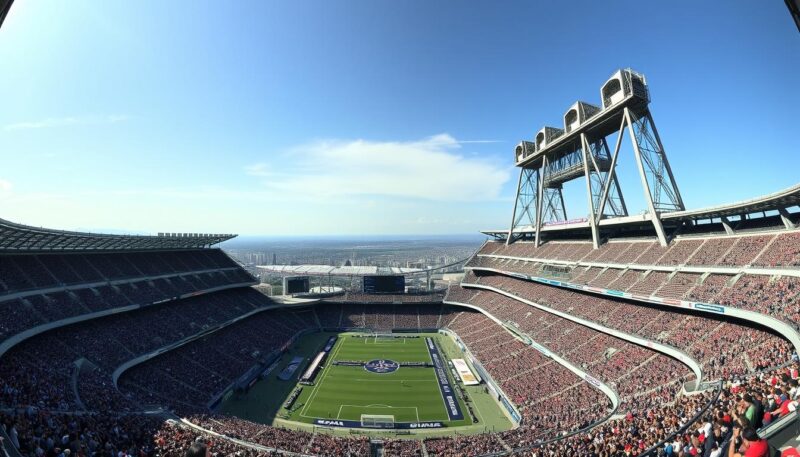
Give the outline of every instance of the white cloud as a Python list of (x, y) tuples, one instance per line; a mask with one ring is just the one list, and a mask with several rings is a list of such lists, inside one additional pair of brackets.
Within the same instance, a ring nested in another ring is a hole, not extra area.
[(126, 115), (107, 115), (103, 116), (62, 117), (58, 118), (48, 118), (36, 121), (27, 121), (8, 124), (3, 126), (3, 130), (7, 131), (36, 129), (71, 126), (86, 125), (90, 125), (111, 124), (126, 121), (130, 117)]
[(440, 201), (461, 201), (490, 200), (498, 197), (504, 183), (509, 179), (509, 169), (490, 161), (459, 153), (463, 144), (448, 134), (441, 134), (418, 141), (406, 142), (381, 142), (362, 140), (344, 141), (336, 140), (320, 141), (293, 148), (281, 161), (282, 167), (274, 167), (267, 163), (258, 163), (245, 168), (247, 174), (266, 177), (264, 184), (279, 194), (312, 196), (319, 198), (368, 195), (417, 198)]

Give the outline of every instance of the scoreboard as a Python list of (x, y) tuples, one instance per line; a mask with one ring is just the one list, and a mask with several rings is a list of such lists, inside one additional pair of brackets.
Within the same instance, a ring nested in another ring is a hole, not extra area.
[(285, 277), (283, 280), (283, 287), (285, 295), (291, 295), (301, 293), (305, 293), (309, 292), (310, 288), (310, 281), (308, 276), (296, 276), (292, 277)]
[(405, 277), (401, 275), (394, 275), (390, 276), (382, 275), (376, 275), (372, 276), (363, 276), (363, 292), (368, 294), (383, 293), (405, 293)]

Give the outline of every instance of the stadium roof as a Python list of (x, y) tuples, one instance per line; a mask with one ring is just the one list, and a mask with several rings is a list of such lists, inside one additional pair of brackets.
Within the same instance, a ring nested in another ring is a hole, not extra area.
[(93, 233), (63, 231), (26, 226), (0, 219), (0, 252), (37, 251), (102, 251), (125, 250), (154, 250), (206, 248), (237, 236), (230, 234), (218, 234), (160, 233), (156, 236), (126, 235), (97, 234)]
[[(781, 191), (748, 200), (698, 209), (661, 213), (662, 222), (687, 223), (724, 217), (729, 217), (752, 214), (770, 211), (778, 211), (800, 205), (800, 183)], [(601, 227), (631, 225), (639, 224), (651, 220), (648, 214), (643, 214), (624, 217), (602, 219), (599, 224)], [(542, 226), (542, 232), (555, 232), (589, 228), (589, 222), (585, 219)], [(507, 236), (508, 229), (485, 230), (481, 233), (493, 236)], [(535, 227), (531, 226), (515, 229), (515, 233), (535, 233)]]
[(375, 275), (399, 275), (423, 272), (424, 270), (413, 268), (387, 267), (367, 266), (347, 266), (337, 267), (325, 265), (265, 265), (256, 267), (267, 272), (289, 275), (329, 276), (352, 276)]
[(706, 219), (726, 216), (730, 216), (782, 209), (798, 205), (800, 205), (800, 183), (789, 188), (770, 194), (752, 199), (733, 203), (704, 208), (696, 210), (688, 210), (665, 213), (662, 215), (662, 219), (678, 219), (682, 220), (695, 219)]

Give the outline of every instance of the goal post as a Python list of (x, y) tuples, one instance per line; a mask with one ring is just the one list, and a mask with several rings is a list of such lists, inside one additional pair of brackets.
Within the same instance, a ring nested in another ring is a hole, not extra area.
[(389, 429), (394, 428), (395, 424), (394, 415), (377, 415), (361, 414), (361, 423), (362, 427), (367, 428), (387, 428)]

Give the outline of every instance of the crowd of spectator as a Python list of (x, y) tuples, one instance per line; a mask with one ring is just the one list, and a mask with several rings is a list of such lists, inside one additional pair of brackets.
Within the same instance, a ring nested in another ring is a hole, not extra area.
[[(465, 278), (465, 284), (470, 283), (492, 287), (545, 306), (621, 331), (678, 348), (693, 357), (703, 366), (704, 376), (710, 379), (726, 378), (777, 365), (789, 359), (792, 349), (789, 342), (780, 336), (742, 322), (707, 314), (695, 314), (644, 304), (639, 304), (567, 289), (558, 288), (501, 275), (469, 273)], [(503, 297), (518, 315), (531, 312), (531, 307), (509, 298)], [(508, 318), (521, 325), (533, 325), (530, 317), (523, 319), (515, 318), (513, 313), (509, 313)], [(481, 298), (482, 307), (491, 312), (494, 308)], [(488, 292), (479, 292), (484, 295), (492, 293)]]
[(666, 247), (661, 247), (656, 239), (607, 242), (595, 251), (589, 241), (551, 241), (536, 248), (534, 243), (520, 241), (507, 245), (503, 242), (487, 242), (478, 254), (533, 259), (539, 261), (555, 260), (559, 261), (612, 264), (627, 264), (669, 266), (685, 265), (696, 266), (747, 266), (781, 268), (791, 268), (800, 267), (800, 232), (788, 231), (744, 234), (725, 236), (679, 237)]
[[(730, 274), (714, 273), (704, 276), (698, 273), (679, 272), (673, 275), (667, 272), (617, 268), (579, 267), (555, 278), (563, 281), (626, 292), (645, 298), (652, 296), (670, 299), (680, 299), (725, 305), (762, 313), (788, 322), (800, 329), (800, 277), (784, 275), (766, 275), (744, 274), (737, 276)], [(533, 276), (553, 277), (542, 263), (528, 261), (476, 256), (467, 267), (490, 269)]]
[(10, 438), (13, 445), (25, 456), (64, 456), (68, 455), (83, 456), (97, 455), (112, 456), (139, 456), (156, 455), (153, 437), (163, 422), (162, 418), (143, 415), (115, 415), (103, 413), (63, 413), (34, 408), (25, 408), (0, 413), (0, 426)]
[(425, 439), (424, 444), (428, 455), (438, 457), (460, 457), (466, 455), (484, 455), (502, 452), (506, 450), (498, 436), (491, 434), (485, 434), (483, 435), (471, 435)]
[(419, 305), (415, 303), (393, 304), (345, 304), (323, 303), (314, 308), (322, 328), (368, 328), (374, 330), (382, 330), (387, 331), (395, 328), (412, 329), (427, 329), (438, 328), (441, 311), (440, 303)]
[[(239, 267), (217, 267), (216, 256), (208, 256), (208, 264), (192, 263), (198, 270), (191, 272), (170, 270), (156, 278), (145, 279), (148, 275), (140, 274), (113, 281), (103, 278), (89, 279), (90, 283), (65, 285), (61, 284), (53, 285), (44, 280), (26, 283), (31, 287), (35, 284), (47, 284), (38, 289), (15, 293), (11, 291), (0, 291), (0, 341), (36, 326), (88, 314), (134, 305), (143, 306), (168, 300), (184, 295), (217, 288), (252, 283), (255, 279)], [(17, 263), (4, 256), (0, 264), (6, 273), (10, 273)], [(18, 281), (1, 276), (8, 284), (21, 285)], [(36, 261), (36, 256), (30, 256), (22, 265)], [(40, 277), (46, 273), (40, 268), (34, 277)], [(120, 263), (128, 261), (123, 256), (115, 260)], [(102, 254), (111, 258), (110, 254)]]
[(370, 294), (359, 292), (347, 291), (343, 294), (324, 298), (324, 301), (332, 303), (345, 303), (382, 304), (405, 303), (430, 304), (440, 303), (444, 295), (444, 289), (431, 292), (410, 293), (388, 294), (390, 293)]
[(175, 275), (181, 273), (209, 271), (225, 269), (244, 271), (237, 264), (219, 249), (194, 250), (165, 252), (143, 252), (44, 254), (34, 255), (4, 255), (0, 267), (0, 296), (22, 291), (64, 287), (74, 285), (127, 280), (145, 277)]
[(573, 372), (520, 341), (479, 312), (456, 309), (449, 321), (443, 321), (443, 325), (455, 332), (484, 366), (508, 397), (518, 408), (524, 419), (525, 425), (505, 435), (504, 439), (515, 445), (521, 442), (533, 442), (547, 436), (553, 436), (564, 431), (573, 431), (599, 421), (610, 414), (610, 402), (608, 397), (597, 389), (591, 387)]
[[(0, 402), (17, 406), (32, 406), (62, 410), (73, 409), (83, 403), (89, 410), (103, 410), (128, 411), (133, 407), (110, 386), (112, 372), (124, 362), (244, 314), (273, 304), (268, 298), (249, 288), (216, 292), (127, 313), (120, 313), (52, 330), (15, 346), (4, 355), (0, 367)], [(77, 389), (81, 400), (74, 398), (71, 382), (77, 360), (83, 360)], [(275, 322), (290, 319), (293, 313), (280, 313)]]
[[(681, 455), (716, 456), (725, 441), (731, 437), (734, 423), (744, 414), (750, 418), (748, 424), (742, 424), (742, 429), (749, 425), (756, 429), (787, 414), (796, 408), (800, 392), (798, 388), (798, 366), (796, 362), (784, 365), (793, 359), (790, 351), (762, 352), (752, 357), (762, 361), (755, 366), (726, 376), (721, 393), (715, 389), (692, 395), (660, 394), (644, 408), (638, 408), (641, 396), (631, 403), (623, 402), (619, 410), (624, 416), (562, 440), (543, 445), (535, 444), (547, 438), (540, 436), (519, 438), (526, 425), (500, 435), (505, 442), (515, 448), (534, 446), (535, 450), (514, 453), (524, 455), (636, 455), (659, 443), (660, 455)], [(494, 292), (473, 290), (471, 304), (493, 301), (489, 306), (496, 311), (500, 309), (502, 300)], [(736, 333), (730, 338), (712, 345), (718, 348), (737, 342)], [(719, 323), (715, 326), (737, 331), (726, 323)], [(769, 370), (763, 368), (780, 364), (785, 366)], [(541, 326), (548, 327), (541, 320), (533, 320)], [(645, 401), (654, 399), (649, 394), (645, 394)], [(459, 298), (467, 295), (462, 291), (458, 291)], [(514, 306), (509, 302), (501, 305), (507, 307)], [(642, 386), (640, 392), (647, 392)], [(528, 308), (523, 314), (531, 312)]]
[[(521, 341), (481, 313), (460, 307), (443, 307), (436, 295), (368, 296), (362, 294), (290, 310), (269, 310), (272, 301), (252, 289), (242, 287), (169, 302), (181, 294), (252, 281), (251, 277), (217, 249), (129, 254), (76, 254), (5, 256), (0, 264), (0, 341), (39, 324), (135, 304), (155, 304), (50, 330), (10, 348), (0, 363), (0, 416), (3, 431), (23, 455), (181, 456), (193, 445), (208, 448), (211, 455), (276, 456), (269, 448), (322, 456), (369, 455), (370, 441), (363, 437), (340, 437), (273, 427), (208, 412), (207, 403), (252, 368), (262, 365), (301, 333), (327, 327), (349, 327), (388, 330), (394, 328), (450, 328), (472, 352), (524, 417), (521, 427), (500, 433), (414, 440), (386, 440), (382, 446), (386, 455), (419, 456), (479, 455), (535, 446), (535, 455), (635, 454), (665, 440), (660, 449), (710, 457), (711, 441), (719, 445), (730, 436), (736, 422), (758, 428), (794, 410), (798, 397), (797, 364), (774, 368), (793, 359), (790, 345), (777, 335), (735, 322), (595, 296), (498, 275), (470, 272), (463, 283), (491, 287), (606, 326), (674, 346), (700, 361), (708, 378), (724, 380), (722, 389), (684, 396), (679, 390), (693, 375), (684, 365), (662, 354), (591, 329), (496, 292), (452, 286), (446, 300), (479, 307), (612, 387), (620, 397), (619, 418), (604, 422), (612, 412), (606, 395), (576, 374)], [(797, 252), (784, 235), (681, 240), (666, 248), (640, 241), (594, 251), (582, 242), (550, 243), (530, 254), (531, 244), (519, 243), (517, 257), (602, 261), (605, 257), (637, 263), (676, 265), (698, 260), (701, 252), (715, 246), (717, 254), (701, 254), (717, 265), (795, 266)], [(602, 281), (635, 293), (709, 296), (718, 302), (798, 319), (798, 283), (789, 277), (710, 275), (625, 272), (586, 266), (569, 274), (587, 283)], [(501, 260), (480, 255), (470, 265), (516, 272), (541, 271), (542, 264), (517, 259)], [(194, 340), (125, 371), (116, 387), (110, 375), (126, 361), (196, 335)], [(141, 411), (152, 405), (163, 406), (213, 433), (206, 433)], [(491, 246), (505, 256), (510, 248)], [(575, 433), (564, 439), (548, 444), (547, 440)], [(254, 446), (238, 445), (230, 439), (240, 439)]]

